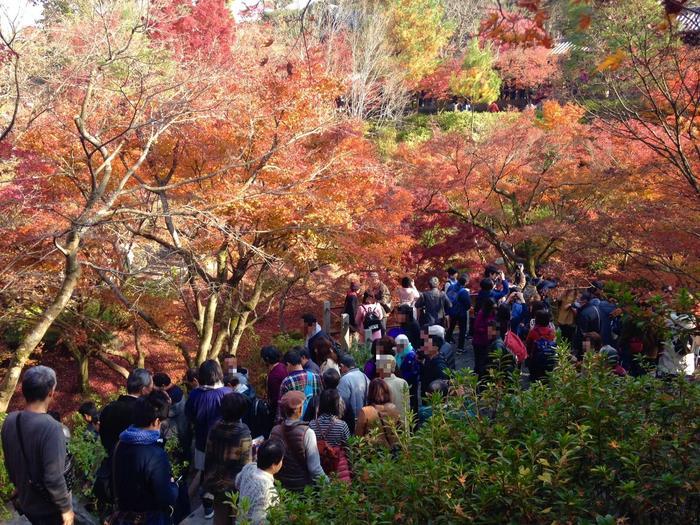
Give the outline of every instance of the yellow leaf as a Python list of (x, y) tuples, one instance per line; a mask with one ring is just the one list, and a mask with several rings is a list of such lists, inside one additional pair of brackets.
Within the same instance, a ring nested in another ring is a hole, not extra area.
[(538, 479), (547, 484), (551, 484), (552, 480), (552, 476), (550, 472), (545, 472), (539, 476), (538, 475)]
[(618, 69), (626, 56), (625, 52), (621, 49), (619, 49), (614, 53), (607, 56), (596, 68), (598, 72), (602, 72), (609, 69), (614, 70)]

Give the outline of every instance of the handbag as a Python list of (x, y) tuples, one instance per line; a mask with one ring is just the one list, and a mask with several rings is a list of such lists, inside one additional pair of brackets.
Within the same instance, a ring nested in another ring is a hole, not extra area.
[[(24, 461), (27, 466), (27, 474), (29, 486), (43, 498), (49, 502), (53, 502), (53, 498), (46, 487), (43, 481), (35, 481), (31, 476), (30, 464), (25, 451), (21, 423), (22, 412), (19, 412), (16, 419), (16, 424), (19, 443), (22, 456)], [(73, 456), (66, 450), (66, 456), (63, 475), (67, 489), (70, 492), (75, 484), (75, 474), (73, 464)]]

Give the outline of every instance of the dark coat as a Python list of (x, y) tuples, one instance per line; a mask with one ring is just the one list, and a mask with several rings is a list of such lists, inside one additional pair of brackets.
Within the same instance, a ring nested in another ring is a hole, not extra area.
[(358, 297), (356, 292), (348, 292), (345, 299), (343, 313), (348, 314), (350, 327), (357, 332), (356, 318), (358, 306)]
[(402, 332), (407, 336), (412, 347), (416, 350), (421, 348), (422, 344), (420, 325), (418, 323), (415, 319), (411, 319), (401, 325)]
[(451, 307), (451, 303), (444, 292), (437, 289), (432, 289), (429, 291), (423, 292), (416, 303), (416, 307), (421, 310), (420, 319), (421, 325), (426, 326), (434, 325), (443, 323), (446, 313)]
[(446, 369), (448, 368), (443, 357), (439, 354), (431, 358), (424, 361), (421, 366), (420, 378), (421, 382), (421, 390), (423, 394), (428, 391), (428, 387), (433, 381), (438, 380), (447, 379)]
[(100, 415), (100, 439), (108, 455), (110, 457), (115, 445), (119, 440), (119, 435), (133, 423), (133, 408), (137, 398), (129, 395), (121, 395), (118, 399), (110, 403), (104, 407)]
[(115, 493), (119, 511), (142, 512), (158, 512), (170, 515), (170, 508), (175, 506), (178, 495), (178, 485), (171, 481), (172, 476), (171, 469), (167, 455), (161, 443), (143, 444), (136, 444), (120, 442), (115, 453), (114, 467)]
[(601, 316), (597, 306), (593, 302), (589, 302), (581, 309), (577, 312), (576, 321), (576, 330), (573, 343), (574, 348), (580, 353), (582, 349), (583, 335), (589, 332), (595, 332), (600, 334), (601, 328)]

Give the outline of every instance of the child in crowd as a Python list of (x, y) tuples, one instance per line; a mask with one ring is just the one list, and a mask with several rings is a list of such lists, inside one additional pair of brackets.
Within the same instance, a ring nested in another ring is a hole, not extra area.
[[(282, 466), (285, 450), (284, 444), (280, 440), (268, 439), (259, 448), (257, 454), (257, 463), (248, 463), (236, 477), (235, 485), (239, 492), (237, 523), (244, 523), (254, 525), (262, 524), (267, 522), (267, 510), (278, 503), (278, 495), (274, 483), (274, 475), (279, 472)], [(247, 499), (248, 504), (243, 506), (242, 502)]]

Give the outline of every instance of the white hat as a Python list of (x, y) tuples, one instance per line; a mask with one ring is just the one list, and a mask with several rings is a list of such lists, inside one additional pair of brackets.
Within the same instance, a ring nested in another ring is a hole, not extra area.
[(445, 328), (439, 325), (433, 325), (428, 327), (428, 335), (434, 336), (438, 336), (444, 339), (445, 335)]
[(395, 341), (396, 344), (400, 344), (405, 345), (410, 344), (409, 338), (404, 334), (401, 334), (396, 336)]

